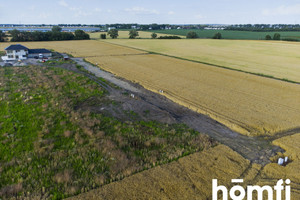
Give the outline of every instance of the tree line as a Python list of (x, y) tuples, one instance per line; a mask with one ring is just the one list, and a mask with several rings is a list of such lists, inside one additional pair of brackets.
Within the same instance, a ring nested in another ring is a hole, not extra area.
[[(82, 30), (77, 30), (73, 33), (67, 32), (61, 32), (62, 29), (58, 26), (53, 26), (52, 31), (44, 32), (37, 31), (31, 32), (24, 32), (14, 29), (16, 30), (8, 31), (11, 36), (11, 41), (14, 42), (34, 41), (53, 41), (72, 40), (86, 40), (90, 39), (90, 36)], [(0, 40), (1, 42), (1, 37)]]
[(271, 24), (273, 25), (267, 24), (238, 24), (240, 25), (235, 25), (227, 26), (224, 30), (243, 31), (263, 32), (286, 31), (300, 31), (300, 25), (298, 24)]
[[(174, 35), (170, 35), (160, 36), (158, 37), (157, 33), (153, 32), (151, 35), (151, 38), (154, 39), (181, 39), (181, 37)], [(107, 35), (108, 35), (113, 39), (114, 39), (118, 38), (119, 34), (117, 29), (112, 29), (108, 31)], [(190, 39), (199, 38), (198, 34), (194, 31), (189, 31), (186, 36), (186, 38)], [(129, 31), (129, 39), (135, 39), (139, 34), (137, 30), (134, 29)], [(217, 32), (212, 38), (213, 39), (222, 39), (222, 37), (221, 33)], [(101, 39), (106, 39), (106, 34), (104, 33), (99, 35)]]

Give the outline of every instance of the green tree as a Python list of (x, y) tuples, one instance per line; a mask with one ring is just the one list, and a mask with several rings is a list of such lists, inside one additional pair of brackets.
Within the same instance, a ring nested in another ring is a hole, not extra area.
[(106, 34), (101, 34), (100, 37), (102, 39), (106, 39)]
[(112, 29), (110, 30), (109, 30), (107, 34), (113, 39), (117, 38), (119, 35), (118, 34), (118, 30), (116, 29)]
[(52, 32), (61, 32), (62, 30), (62, 28), (58, 26), (53, 26), (52, 28)]
[(280, 36), (281, 37), (279, 33), (275, 33), (273, 37), (273, 40), (280, 40)]
[(157, 38), (157, 34), (156, 33), (152, 33), (151, 36), (152, 40), (153, 39)]
[(79, 29), (75, 31), (75, 39), (78, 40), (86, 40), (90, 39), (90, 38), (89, 34), (85, 33), (83, 30), (79, 30)]
[(139, 35), (138, 31), (134, 30), (130, 30), (129, 33), (129, 39), (135, 39), (138, 35), (139, 37)]
[(213, 39), (222, 39), (222, 37), (221, 33), (217, 32), (219, 33), (216, 33), (213, 37)]
[(0, 42), (4, 42), (5, 41), (5, 37), (6, 37), (5, 33), (0, 30)]
[(186, 38), (198, 38), (198, 36), (196, 32), (194, 31), (189, 31), (186, 36)]
[(23, 38), (23, 36), (21, 32), (15, 29), (11, 31), (9, 31), (9, 32), (12, 38), (11, 39), (12, 42), (23, 41), (24, 41)]
[(272, 40), (272, 37), (270, 35), (266, 35), (265, 38), (265, 40)]

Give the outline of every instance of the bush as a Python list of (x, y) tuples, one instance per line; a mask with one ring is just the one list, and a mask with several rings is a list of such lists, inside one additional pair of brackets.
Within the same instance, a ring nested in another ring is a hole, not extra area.
[(158, 37), (158, 39), (181, 39), (181, 37), (177, 36), (162, 36)]
[(295, 38), (284, 38), (281, 40), (286, 41), (299, 42), (299, 40)]
[(275, 33), (273, 37), (273, 40), (280, 40), (280, 36), (281, 37), (279, 33)]
[(213, 37), (213, 39), (222, 39), (222, 37), (221, 33), (217, 32), (219, 33), (216, 33)]
[(265, 40), (272, 40), (272, 37), (270, 35), (266, 35), (265, 38)]
[(194, 31), (190, 31), (189, 33), (188, 31), (186, 38), (198, 38), (198, 36), (196, 32)]
[(100, 37), (102, 39), (106, 39), (106, 34), (101, 34)]
[(157, 34), (156, 33), (152, 33), (151, 36), (152, 40), (153, 39), (157, 38)]

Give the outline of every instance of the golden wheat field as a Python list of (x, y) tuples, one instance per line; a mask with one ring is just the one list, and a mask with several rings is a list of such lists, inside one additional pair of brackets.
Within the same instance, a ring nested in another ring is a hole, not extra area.
[(211, 199), (212, 183), (211, 185), (212, 179), (217, 178), (220, 182), (218, 183), (229, 186), (232, 177), (241, 177), (248, 168), (252, 168), (250, 162), (229, 148), (223, 145), (218, 145), (217, 147), (187, 156), (171, 163), (166, 165), (156, 167), (152, 169), (137, 174), (124, 179), (124, 180), (107, 185), (99, 189), (93, 190), (85, 194), (79, 195), (69, 199), (142, 199), (207, 199)]
[[(155, 199), (159, 196), (159, 199), (211, 199), (212, 195), (212, 179), (218, 179), (218, 185), (224, 185), (229, 189), (235, 185), (231, 183), (231, 179), (243, 179), (244, 181), (241, 185), (245, 188), (249, 185), (274, 186), (279, 179), (291, 179), (291, 199), (300, 199), (299, 158), (290, 163), (286, 166), (280, 166), (274, 162), (264, 167), (260, 165), (250, 162), (229, 148), (223, 145), (218, 145), (217, 147), (211, 148), (202, 152), (192, 154), (166, 165), (156, 167), (147, 171), (136, 174), (121, 181), (109, 184), (99, 189), (93, 190), (87, 193), (71, 198), (75, 200), (84, 199)], [(300, 141), (300, 134), (280, 139), (276, 141), (283, 145), (299, 145), (299, 142), (293, 142), (293, 140)], [(287, 156), (289, 151), (299, 154), (299, 148), (296, 153), (294, 148), (290, 146), (287, 150)], [(276, 194), (274, 191), (272, 199), (276, 199)], [(264, 193), (264, 199), (267, 199), (267, 193)]]
[[(30, 48), (47, 48), (69, 53), (75, 56), (84, 57), (89, 61), (98, 65), (102, 68), (128, 80), (139, 83), (146, 88), (156, 92), (163, 90), (165, 96), (180, 104), (190, 108), (198, 112), (208, 115), (231, 128), (242, 133), (254, 135), (261, 134), (273, 134), (277, 132), (299, 127), (300, 121), (300, 87), (299, 85), (229, 70), (177, 59), (159, 55), (145, 54), (145, 52), (103, 42), (99, 41), (70, 41), (66, 42), (45, 42), (21, 43)], [(8, 44), (1, 44), (2, 49)]]
[(123, 45), (150, 51), (202, 62), (218, 65), (250, 72), (255, 73), (268, 75), (283, 79), (287, 79), (293, 81), (300, 82), (300, 58), (299, 54), (300, 50), (300, 44), (293, 42), (271, 41), (256, 41), (234, 40), (222, 40), (200, 39), (178, 40), (133, 40), (127, 39), (129, 40), (111, 40), (110, 42)]
[(118, 56), (96, 57), (87, 58), (87, 60), (93, 63), (98, 63), (100, 67), (119, 76), (141, 84), (146, 88), (156, 92), (163, 90), (163, 94), (174, 101), (201, 113), (208, 115), (231, 128), (243, 133), (258, 134), (272, 134), (281, 131), (299, 126), (300, 122), (300, 86), (298, 85), (274, 80), (229, 70), (213, 67), (202, 64), (179, 60), (158, 55), (141, 55), (137, 56)]
[[(266, 185), (268, 184), (273, 185), (280, 179), (291, 179), (291, 185), (292, 199), (300, 199), (300, 147), (300, 132), (299, 134), (295, 134), (291, 136), (287, 136), (273, 141), (273, 144), (277, 145), (283, 148), (283, 149), (287, 151), (283, 154), (279, 153), (279, 156), (283, 157), (287, 156), (291, 162), (286, 166), (281, 166), (275, 163), (272, 163), (265, 166), (261, 172), (257, 184), (260, 185)], [(275, 157), (278, 158), (278, 156)], [(274, 160), (277, 161), (277, 159)]]
[[(150, 39), (151, 37), (152, 32), (141, 31), (137, 30), (139, 34), (139, 36), (135, 39)], [(119, 31), (118, 34), (119, 34), (118, 39), (128, 39), (129, 37), (129, 31)], [(95, 33), (89, 33), (91, 39), (100, 39), (100, 35), (102, 34), (106, 34), (108, 33), (106, 32), (97, 32)], [(157, 33), (157, 37), (169, 35), (171, 34), (165, 34)], [(107, 39), (109, 39), (111, 38), (107, 35)], [(183, 38), (185, 36), (178, 36)]]

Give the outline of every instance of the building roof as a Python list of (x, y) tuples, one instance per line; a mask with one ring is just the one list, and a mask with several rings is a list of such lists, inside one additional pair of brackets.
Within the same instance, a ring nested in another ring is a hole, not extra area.
[(30, 50), (28, 48), (22, 45), (18, 44), (14, 45), (11, 45), (4, 49), (7, 50)]
[(31, 54), (37, 54), (48, 53), (52, 53), (52, 52), (46, 49), (29, 49), (28, 53)]

